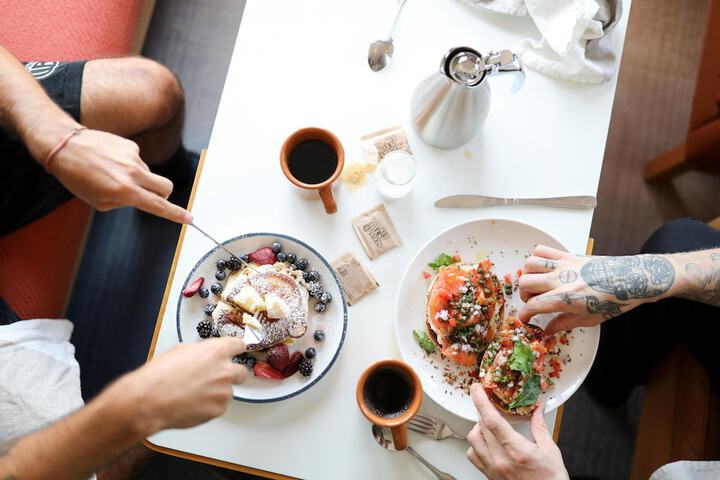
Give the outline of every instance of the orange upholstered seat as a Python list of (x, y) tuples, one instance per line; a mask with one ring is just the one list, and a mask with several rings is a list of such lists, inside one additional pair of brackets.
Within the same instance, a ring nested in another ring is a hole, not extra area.
[[(126, 55), (131, 52), (143, 0), (33, 0), (28, 1), (4, 2), (0, 16), (0, 44), (21, 60), (73, 60)], [(83, 241), (91, 218), (91, 209), (79, 200), (72, 200), (43, 218), (0, 239), (0, 294), (21, 318), (62, 317), (82, 250)]]

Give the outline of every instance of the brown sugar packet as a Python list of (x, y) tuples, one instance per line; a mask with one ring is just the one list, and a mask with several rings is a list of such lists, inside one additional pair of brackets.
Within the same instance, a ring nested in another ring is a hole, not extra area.
[(362, 265), (357, 257), (352, 252), (347, 252), (332, 263), (332, 267), (336, 271), (345, 294), (348, 305), (352, 305), (372, 291), (378, 288), (379, 284), (370, 272)]
[(366, 253), (370, 259), (374, 259), (391, 249), (403, 244), (384, 204), (381, 203), (376, 206), (366, 211), (352, 219), (353, 227)]
[(362, 136), (361, 140), (364, 149), (367, 163), (373, 170), (381, 162), (385, 155), (393, 151), (403, 150), (411, 154), (413, 153), (408, 142), (404, 129), (400, 126), (395, 126)]

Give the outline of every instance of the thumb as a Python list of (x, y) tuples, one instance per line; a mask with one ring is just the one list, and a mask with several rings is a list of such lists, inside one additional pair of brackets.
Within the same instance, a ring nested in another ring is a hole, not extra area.
[(554, 443), (554, 441), (548, 430), (544, 413), (544, 404), (538, 403), (532, 415), (530, 422), (530, 429), (531, 435), (536, 444), (541, 445), (549, 443)]

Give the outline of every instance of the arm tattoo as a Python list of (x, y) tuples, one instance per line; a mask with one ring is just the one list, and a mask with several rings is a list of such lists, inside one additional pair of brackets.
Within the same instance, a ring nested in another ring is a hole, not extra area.
[(571, 283), (577, 280), (577, 274), (578, 273), (573, 270), (564, 270), (559, 273), (559, 278), (560, 282), (566, 284)]
[(686, 263), (685, 269), (693, 290), (683, 297), (716, 306), (720, 306), (720, 253), (712, 253), (710, 256), (711, 264), (704, 268), (696, 263)]
[(615, 295), (620, 300), (650, 298), (663, 294), (672, 286), (675, 280), (675, 273), (671, 262), (662, 256), (648, 254), (644, 255), (613, 257), (603, 257), (591, 259), (581, 269), (581, 275), (590, 288), (596, 291)]
[(575, 301), (585, 301), (588, 313), (602, 315), (606, 320), (622, 314), (621, 307), (627, 306), (627, 304), (618, 303), (610, 301), (601, 301), (596, 296), (588, 295), (583, 295), (567, 292), (565, 293), (552, 295), (547, 298), (557, 298), (567, 305), (571, 305)]

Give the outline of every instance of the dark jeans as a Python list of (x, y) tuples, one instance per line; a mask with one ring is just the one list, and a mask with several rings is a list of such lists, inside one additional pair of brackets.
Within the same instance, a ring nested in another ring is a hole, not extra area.
[[(720, 362), (717, 357), (718, 343), (720, 336), (720, 308), (694, 301), (677, 298), (670, 298), (638, 307), (603, 324), (599, 349), (596, 359), (585, 385), (596, 399), (606, 404), (617, 405), (623, 403), (636, 385), (644, 384), (657, 363), (676, 345), (684, 344), (704, 367), (714, 388), (720, 393)], [(674, 253), (720, 247), (720, 232), (702, 222), (691, 219), (682, 219), (667, 223), (654, 232), (642, 247), (641, 253)]]

